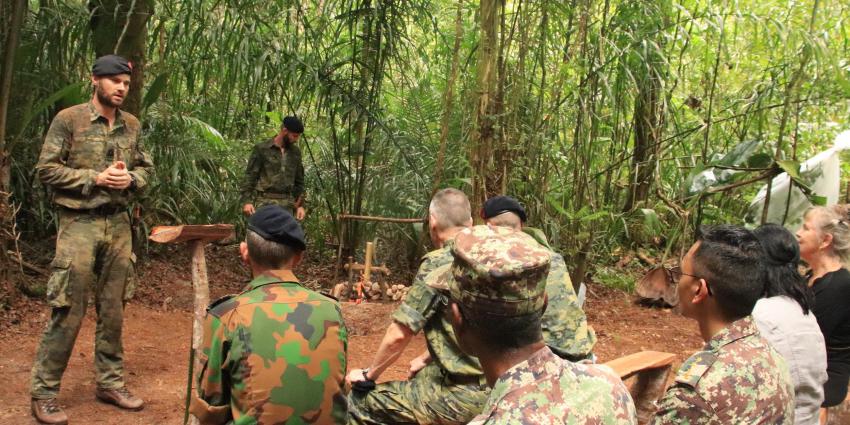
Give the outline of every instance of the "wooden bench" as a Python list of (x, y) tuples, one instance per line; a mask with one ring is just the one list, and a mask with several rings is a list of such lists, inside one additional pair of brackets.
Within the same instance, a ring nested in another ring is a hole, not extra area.
[(613, 369), (627, 385), (636, 407), (639, 423), (646, 423), (655, 411), (655, 402), (664, 394), (675, 355), (670, 353), (654, 351), (643, 351), (609, 361), (604, 364)]

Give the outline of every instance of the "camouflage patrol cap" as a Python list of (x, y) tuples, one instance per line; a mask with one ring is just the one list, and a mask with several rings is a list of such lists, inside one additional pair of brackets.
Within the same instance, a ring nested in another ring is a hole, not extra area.
[(502, 227), (491, 227), (485, 225), (463, 230), (455, 237), (452, 249), (454, 260), (450, 270), (452, 274), (445, 274), (451, 298), (464, 307), (491, 314), (506, 316), (524, 315), (542, 310), (545, 302), (545, 284), (551, 260), (551, 254), (526, 234)]

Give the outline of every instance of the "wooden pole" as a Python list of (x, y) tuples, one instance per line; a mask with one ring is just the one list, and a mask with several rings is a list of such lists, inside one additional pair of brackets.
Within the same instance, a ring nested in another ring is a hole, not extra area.
[(373, 255), (374, 246), (373, 242), (367, 242), (366, 246), (366, 250), (364, 263), (363, 282), (371, 282), (372, 257)]
[[(191, 242), (192, 266), (192, 280), (194, 296), (194, 309), (192, 341), (192, 348), (195, 352), (194, 359), (194, 371), (202, 371), (202, 366), (200, 363), (204, 333), (203, 327), (206, 313), (206, 309), (209, 304), (209, 291), (208, 278), (204, 250), (207, 241), (201, 240), (195, 240)], [(189, 423), (194, 424), (198, 423), (197, 419), (193, 415)]]
[(383, 222), (404, 223), (420, 223), (426, 221), (421, 218), (399, 218), (389, 217), (369, 216), (359, 215), (343, 214), (338, 215), (339, 220), (348, 220), (371, 221)]

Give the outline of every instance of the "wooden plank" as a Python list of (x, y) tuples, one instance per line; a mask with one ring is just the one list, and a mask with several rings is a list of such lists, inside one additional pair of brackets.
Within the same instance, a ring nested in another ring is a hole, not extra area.
[[(361, 271), (365, 269), (365, 265), (357, 263), (348, 263), (350, 264), (345, 264), (343, 268), (347, 270)], [(384, 266), (376, 266), (372, 265), (371, 268), (371, 272), (378, 272), (382, 273), (386, 275), (391, 275), (391, 270)]]
[(234, 236), (234, 226), (229, 224), (216, 224), (212, 225), (191, 225), (169, 226), (157, 226), (152, 229), (149, 239), (154, 242), (169, 244), (196, 240), (211, 241), (225, 239)]
[(675, 359), (675, 355), (670, 353), (653, 351), (642, 351), (612, 360), (604, 364), (610, 367), (623, 379), (627, 378), (638, 372), (645, 370), (671, 366)]

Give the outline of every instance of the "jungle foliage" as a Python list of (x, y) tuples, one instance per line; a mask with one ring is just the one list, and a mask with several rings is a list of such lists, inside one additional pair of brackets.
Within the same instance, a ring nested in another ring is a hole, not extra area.
[[(16, 47), (4, 147), (10, 156), (12, 202), (21, 207), (16, 220), (25, 238), (42, 238), (54, 232), (49, 199), (32, 172), (44, 133), (57, 110), (88, 99), (87, 72), (96, 53), (134, 43), (145, 73), (135, 108), (145, 126), (145, 141), (157, 163), (157, 178), (144, 199), (145, 224), (241, 222), (237, 188), (251, 145), (274, 134), (283, 114), (297, 113), (308, 127), (301, 142), (307, 170), (310, 212), (307, 227), (313, 247), (339, 243), (338, 213), (423, 218), (431, 192), (446, 185), (464, 189), (478, 206), (488, 194), (508, 193), (525, 202), (530, 218), (572, 262), (575, 277), (584, 277), (590, 262), (605, 261), (618, 246), (645, 246), (675, 256), (680, 243), (700, 222), (740, 222), (751, 196), (768, 178), (829, 145), (835, 133), (847, 128), (850, 109), (850, 5), (838, 1), (570, 0), (561, 1), (497, 0), (188, 0), (176, 2), (147, 0), (29, 0)], [(415, 226), (383, 224), (346, 227), (345, 241), (382, 240), (381, 261), (411, 263), (423, 239)], [(743, 171), (695, 192), (691, 190), (693, 176), (710, 166)], [(3, 20), (9, 23), (15, 1), (3, 0)]]

